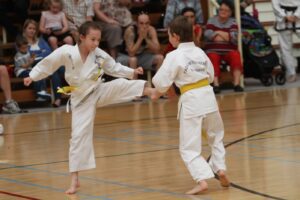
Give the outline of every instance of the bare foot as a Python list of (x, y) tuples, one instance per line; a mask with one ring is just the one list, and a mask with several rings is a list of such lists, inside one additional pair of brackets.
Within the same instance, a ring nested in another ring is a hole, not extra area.
[(205, 191), (208, 189), (208, 185), (206, 181), (200, 181), (194, 188), (185, 193), (185, 194), (190, 195), (195, 195)]
[(59, 107), (61, 104), (61, 99), (56, 99), (52, 105), (54, 107)]
[(221, 186), (225, 187), (229, 187), (230, 186), (230, 182), (228, 178), (223, 170), (219, 170), (217, 174), (218, 174), (219, 179)]
[(72, 172), (71, 179), (71, 184), (69, 189), (64, 192), (67, 194), (74, 194), (76, 193), (78, 188), (80, 187), (80, 183), (78, 178), (78, 174), (77, 173), (73, 174)]
[(161, 95), (162, 96), (163, 95), (156, 90), (158, 89), (153, 88), (151, 91), (150, 96), (151, 100), (155, 100), (154, 101), (159, 99)]

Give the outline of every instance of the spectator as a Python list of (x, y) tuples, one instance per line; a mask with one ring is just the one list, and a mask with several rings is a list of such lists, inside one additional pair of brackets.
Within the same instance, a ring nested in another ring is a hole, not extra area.
[(5, 66), (4, 65), (0, 65), (0, 86), (3, 92), (5, 98), (5, 102), (3, 106), (2, 107), (2, 111), (5, 113), (7, 113), (11, 114), (20, 113), (21, 111), (17, 102), (12, 99), (11, 89), (11, 85), (9, 75)]
[(280, 47), (281, 56), (283, 64), (286, 68), (287, 80), (289, 82), (296, 82), (296, 73), (297, 61), (293, 54), (293, 41), (292, 37), (295, 32), (300, 36), (299, 32), (300, 26), (300, 1), (282, 0), (273, 0), (272, 3), (276, 19), (276, 23), (275, 28), (278, 32), (278, 40)]
[[(138, 16), (137, 20), (137, 24), (132, 25), (128, 27), (125, 31), (124, 36), (124, 52), (118, 56), (117, 60), (124, 65), (128, 66), (132, 68), (137, 68), (137, 66), (141, 66), (147, 69), (152, 69), (153, 66), (155, 66), (155, 69), (158, 70), (164, 58), (162, 54), (160, 54), (160, 44), (158, 40), (157, 33), (154, 27), (150, 25), (150, 19), (148, 15), (143, 13)], [(136, 78), (138, 77), (133, 77)]]
[[(28, 42), (26, 38), (22, 36), (18, 36), (16, 40), (17, 53), (16, 54), (14, 58), (15, 62), (15, 73), (16, 77), (22, 77), (20, 78), (28, 77), (34, 63), (35, 59), (35, 55), (34, 54), (30, 54), (28, 50)], [(46, 91), (46, 83), (45, 79), (40, 81), (39, 81), (34, 84), (34, 89), (36, 93), (37, 99), (37, 101), (44, 101), (49, 100), (51, 96)]]
[[(189, 20), (193, 25), (193, 34), (194, 42), (196, 46), (200, 47), (201, 38), (202, 34), (202, 29), (201, 25), (197, 24), (196, 25), (195, 16), (196, 13), (194, 9), (190, 7), (185, 7), (182, 11), (181, 15), (182, 15), (188, 18)], [(165, 50), (164, 51), (164, 56), (171, 51), (175, 49), (172, 45), (173, 44), (169, 43), (168, 44)]]
[(194, 8), (194, 9), (196, 13), (196, 24), (203, 24), (203, 19), (202, 8), (199, 0), (168, 0), (167, 7), (166, 5), (166, 10), (164, 18), (164, 27), (167, 29), (170, 23), (176, 16), (181, 15), (183, 9), (187, 7), (189, 7)]
[(77, 29), (85, 22), (94, 20), (93, 19), (94, 14), (93, 9), (93, 0), (62, 0), (63, 4), (63, 10), (67, 18), (68, 22), (69, 29), (72, 35), (77, 43), (79, 35)]
[(118, 49), (122, 44), (123, 39), (122, 38), (122, 31), (128, 26), (132, 23), (132, 16), (128, 8), (131, 2), (130, 0), (94, 0), (94, 10), (96, 18), (99, 22), (100, 28), (101, 26), (102, 40), (107, 41), (108, 49), (108, 53), (115, 59), (118, 53)]
[[(34, 56), (35, 60), (34, 61), (33, 66), (51, 53), (52, 51), (47, 42), (41, 37), (37, 37), (37, 34), (38, 26), (37, 22), (31, 19), (29, 19), (25, 21), (23, 28), (23, 34), (26, 39), (27, 39), (29, 46), (29, 53)], [(61, 74), (63, 73), (63, 69), (62, 67), (51, 76), (52, 86), (54, 93), (54, 98), (55, 100), (53, 104), (54, 107), (60, 106), (61, 102), (61, 94), (57, 93), (57, 88), (62, 86), (61, 79)]]
[(221, 92), (219, 84), (220, 68), (221, 60), (223, 60), (230, 66), (233, 76), (234, 92), (241, 92), (244, 90), (240, 85), (240, 79), (243, 69), (243, 68), (239, 51), (237, 49), (237, 42), (238, 28), (235, 19), (231, 16), (233, 16), (234, 6), (231, 1), (225, 0), (221, 2), (218, 14), (208, 20), (204, 34), (206, 42), (205, 47), (206, 52), (213, 64), (215, 72), (215, 76), (213, 84), (215, 93), (219, 93)]
[(67, 19), (65, 15), (61, 10), (62, 10), (62, 4), (61, 0), (48, 0), (48, 6), (49, 10), (47, 11), (42, 11), (39, 27), (40, 32), (42, 33), (44, 38), (50, 45), (53, 50), (57, 48), (58, 48), (58, 42), (71, 45), (73, 44), (73, 40), (69, 32), (68, 24)]

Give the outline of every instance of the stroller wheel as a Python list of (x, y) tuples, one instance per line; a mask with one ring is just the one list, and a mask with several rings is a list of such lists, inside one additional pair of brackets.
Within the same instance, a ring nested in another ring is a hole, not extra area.
[(276, 75), (275, 78), (275, 82), (279, 85), (284, 85), (286, 81), (286, 78), (284, 73), (280, 73)]
[(260, 80), (261, 80), (262, 84), (266, 86), (271, 86), (273, 83), (273, 77), (270, 75), (263, 75)]

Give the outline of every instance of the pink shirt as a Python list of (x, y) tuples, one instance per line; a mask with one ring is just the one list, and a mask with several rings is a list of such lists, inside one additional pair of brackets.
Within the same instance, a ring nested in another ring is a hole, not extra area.
[(53, 28), (53, 27), (62, 29), (63, 27), (63, 19), (65, 16), (64, 12), (62, 12), (62, 11), (56, 14), (51, 13), (53, 12), (47, 11), (43, 11), (42, 14), (43, 18), (44, 16), (45, 22), (45, 28)]

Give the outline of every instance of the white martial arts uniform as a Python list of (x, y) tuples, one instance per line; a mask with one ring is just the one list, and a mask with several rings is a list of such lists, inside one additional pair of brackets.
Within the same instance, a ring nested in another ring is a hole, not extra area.
[[(299, 37), (300, 33), (300, 0), (272, 0), (272, 3), (276, 19), (276, 22), (275, 29), (278, 30), (278, 40), (279, 42), (282, 59), (284, 65), (287, 69), (286, 73), (288, 76), (291, 75), (295, 75), (296, 73), (297, 61), (295, 57), (293, 55), (293, 43), (292, 36), (295, 31)], [(291, 23), (286, 23), (286, 19), (284, 18), (287, 16), (296, 16), (297, 20), (295, 24)]]
[[(222, 140), (224, 135), (224, 131), (223, 124), (213, 90), (211, 85), (206, 86), (190, 90), (181, 95), (178, 105), (178, 116), (180, 120), (180, 153), (183, 160), (194, 180), (198, 182), (202, 180), (214, 177), (213, 172), (217, 172), (219, 170), (226, 170), (225, 161), (225, 151)], [(177, 49), (169, 53), (166, 57), (161, 67), (153, 78), (153, 83), (158, 90), (163, 93), (166, 92), (173, 82), (180, 88), (185, 85), (193, 83), (203, 79), (208, 79), (210, 83), (213, 81), (214, 75), (214, 69), (209, 59), (201, 49), (195, 46), (193, 42), (188, 43), (180, 43)], [(201, 132), (202, 128), (206, 130), (209, 145), (211, 146), (212, 152), (211, 158), (208, 165), (205, 159), (201, 156)]]
[(121, 77), (132, 78), (134, 74), (134, 70), (115, 62), (114, 59), (101, 49), (97, 48), (92, 52), (90, 52), (84, 64), (81, 58), (78, 46), (64, 45), (53, 52), (47, 57), (37, 64), (31, 72), (30, 77), (35, 81), (42, 79), (50, 75), (61, 66), (65, 66), (65, 78), (68, 84), (77, 88), (71, 94), (72, 122), (72, 131), (70, 143), (69, 160), (69, 166), (70, 172), (75, 172), (88, 169), (95, 168), (95, 163), (93, 143), (93, 126), (96, 107), (101, 107), (110, 104), (118, 103), (131, 100), (137, 96), (141, 96), (143, 92), (145, 81), (141, 80), (134, 80), (118, 79), (108, 82), (103, 82), (100, 77), (104, 72), (109, 75), (117, 77)]

